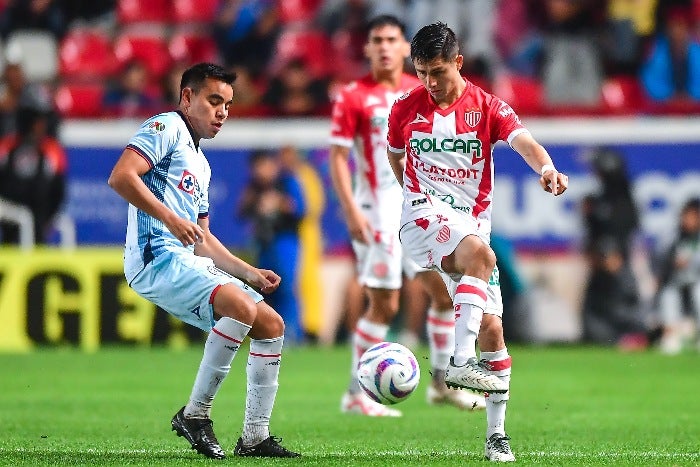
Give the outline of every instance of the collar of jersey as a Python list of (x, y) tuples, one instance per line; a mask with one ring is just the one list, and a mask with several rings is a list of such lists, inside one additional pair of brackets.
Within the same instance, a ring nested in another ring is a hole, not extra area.
[(189, 132), (196, 150), (200, 149), (199, 148), (199, 144), (196, 140), (196, 135), (193, 128), (191, 127), (184, 114), (179, 110), (177, 110), (178, 115), (181, 117), (187, 128)]

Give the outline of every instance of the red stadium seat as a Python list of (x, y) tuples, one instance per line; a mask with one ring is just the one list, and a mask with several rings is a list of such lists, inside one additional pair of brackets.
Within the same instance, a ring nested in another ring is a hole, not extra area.
[(306, 62), (310, 69), (311, 73), (318, 77), (328, 75), (331, 70), (331, 64), (329, 56), (332, 46), (330, 41), (323, 32), (310, 30), (284, 30), (278, 39), (276, 46), (277, 57), (281, 65), (294, 58), (301, 58)]
[(61, 77), (73, 80), (87, 80), (110, 76), (118, 69), (109, 37), (96, 30), (74, 29), (69, 32), (60, 43), (59, 50), (59, 73)]
[(308, 22), (313, 20), (321, 4), (321, 0), (279, 0), (278, 2), (280, 18), (281, 22), (285, 23), (298, 22)]
[(141, 61), (147, 68), (153, 80), (158, 80), (166, 73), (172, 61), (166, 40), (162, 36), (143, 33), (134, 33), (124, 32), (115, 40), (114, 47), (114, 52), (118, 63), (122, 66), (128, 62), (134, 60)]
[(182, 32), (180, 33), (175, 33), (171, 39), (168, 48), (173, 61), (191, 64), (201, 62), (217, 62), (218, 52), (216, 43), (212, 37), (208, 35)]
[(56, 91), (54, 99), (56, 107), (62, 116), (68, 118), (87, 118), (100, 116), (102, 112), (102, 100), (104, 93), (104, 89), (102, 84), (94, 83), (89, 84), (65, 84), (60, 86)]
[(642, 88), (638, 80), (635, 76), (621, 76), (619, 77), (611, 77), (604, 82), (601, 90), (603, 106), (606, 111), (617, 114), (630, 114), (642, 111), (646, 101)]
[(169, 23), (171, 19), (172, 0), (118, 0), (117, 5), (117, 19), (120, 24), (139, 23), (146, 22)]
[(219, 0), (173, 0), (173, 21), (180, 24), (195, 23), (211, 23), (215, 17), (219, 7)]
[(496, 78), (493, 84), (493, 93), (511, 106), (515, 112), (521, 115), (535, 115), (542, 114), (545, 109), (542, 83), (532, 77), (504, 75)]

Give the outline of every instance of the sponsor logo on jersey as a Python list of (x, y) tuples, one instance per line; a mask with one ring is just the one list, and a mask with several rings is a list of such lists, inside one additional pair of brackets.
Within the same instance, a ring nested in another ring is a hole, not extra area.
[(443, 167), (427, 164), (422, 160), (415, 158), (413, 164), (416, 170), (419, 170), (427, 174), (430, 179), (434, 181), (441, 181), (450, 182), (456, 184), (463, 185), (465, 179), (478, 179), (479, 169)]
[(478, 110), (472, 110), (465, 112), (464, 117), (466, 124), (471, 127), (475, 127), (480, 121), (482, 116), (482, 112)]
[(474, 158), (479, 160), (481, 159), (482, 145), (481, 141), (477, 139), (464, 140), (460, 138), (456, 139), (448, 138), (411, 138), (409, 141), (409, 147), (413, 150), (414, 154), (419, 155), (423, 152), (452, 152), (466, 154), (473, 154)]
[(429, 123), (429, 120), (425, 117), (419, 113), (417, 113), (415, 119), (409, 124), (425, 123)]
[(184, 170), (179, 185), (178, 183), (178, 188), (183, 191), (189, 194), (193, 194), (195, 190), (197, 183), (196, 177), (193, 174), (186, 170)]

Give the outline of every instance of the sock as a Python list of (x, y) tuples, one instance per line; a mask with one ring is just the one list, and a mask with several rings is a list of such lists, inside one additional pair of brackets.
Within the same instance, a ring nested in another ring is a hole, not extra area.
[(250, 326), (228, 317), (222, 317), (217, 322), (209, 335), (205, 344), (203, 355), (189, 400), (183, 412), (186, 418), (210, 418), (210, 414), (213, 400), (221, 384), (229, 372), (231, 363), (245, 337), (250, 330)]
[[(485, 394), (486, 400), (487, 429), (486, 434), (487, 440), (493, 433), (498, 433), (505, 434), (505, 428), (506, 408), (509, 397), (509, 391), (503, 394), (489, 393)], [(480, 357), (489, 369), (489, 373), (497, 376), (506, 383), (510, 383), (511, 367), (511, 358), (508, 353), (507, 348), (502, 349), (494, 352), (481, 352)]]
[(374, 345), (384, 341), (388, 332), (389, 326), (384, 324), (371, 322), (365, 318), (361, 318), (358, 322), (353, 337), (353, 348), (350, 385), (348, 391), (353, 394), (360, 391), (359, 382), (356, 373), (360, 358), (367, 349)]
[(459, 366), (464, 365), (468, 359), (476, 357), (476, 342), (481, 323), (482, 315), (486, 305), (487, 282), (472, 276), (462, 276), (457, 287), (454, 297), (455, 317), (455, 332), (454, 365)]
[(454, 350), (455, 340), (455, 311), (452, 309), (438, 311), (432, 308), (428, 309), (426, 324), (426, 331), (428, 339), (430, 352), (430, 362), (434, 377), (437, 372), (441, 372), (444, 380), (444, 371), (447, 367), (449, 363), (449, 359)]
[(270, 418), (278, 388), (278, 380), (283, 342), (284, 338), (281, 336), (273, 339), (261, 339), (257, 340), (251, 339), (247, 370), (247, 389), (245, 414), (242, 437), (244, 446), (253, 446), (268, 438)]

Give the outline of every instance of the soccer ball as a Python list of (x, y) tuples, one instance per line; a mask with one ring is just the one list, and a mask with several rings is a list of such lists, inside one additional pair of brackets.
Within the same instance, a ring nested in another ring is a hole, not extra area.
[(401, 344), (389, 342), (382, 342), (369, 348), (361, 357), (358, 365), (357, 374), (360, 386), (369, 397), (375, 401), (385, 405), (390, 405), (398, 403), (406, 399), (416, 388), (420, 379), (420, 373), (417, 361), (413, 353), (407, 348)]

